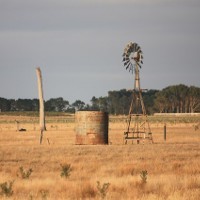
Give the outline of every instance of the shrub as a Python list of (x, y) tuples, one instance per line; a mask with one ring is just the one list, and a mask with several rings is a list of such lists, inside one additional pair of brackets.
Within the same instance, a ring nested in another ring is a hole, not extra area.
[(11, 182), (5, 182), (0, 184), (1, 191), (0, 194), (3, 195), (7, 196), (7, 197), (12, 195), (13, 193), (12, 187), (14, 182), (15, 181), (9, 181)]
[(148, 173), (147, 170), (144, 170), (140, 172), (140, 175), (142, 183), (146, 183), (147, 181), (147, 177)]
[(61, 172), (60, 176), (63, 177), (68, 178), (70, 176), (70, 172), (72, 171), (71, 165), (69, 164), (64, 164), (66, 165), (61, 165)]
[[(25, 169), (21, 166), (19, 169), (20, 175), (22, 179), (28, 179), (33, 171), (31, 168), (26, 171), (27, 170), (23, 170)], [(18, 175), (19, 175), (19, 174), (18, 173)]]
[(97, 189), (99, 194), (102, 199), (104, 199), (105, 198), (108, 191), (108, 189), (110, 185), (110, 183), (105, 183), (101, 186), (100, 182), (98, 180), (97, 182)]

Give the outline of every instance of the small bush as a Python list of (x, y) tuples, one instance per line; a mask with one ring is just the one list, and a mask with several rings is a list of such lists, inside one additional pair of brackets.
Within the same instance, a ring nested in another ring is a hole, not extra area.
[(21, 166), (19, 169), (19, 173), (21, 173), (17, 175), (20, 176), (21, 176), (22, 179), (28, 179), (33, 171), (31, 168), (26, 171), (27, 170), (23, 170), (25, 169)]
[(147, 170), (144, 170), (140, 172), (140, 175), (142, 183), (146, 183), (147, 181), (147, 177), (148, 173)]
[(48, 198), (49, 192), (48, 190), (40, 190), (40, 193), (42, 200), (44, 200)]
[(70, 172), (72, 171), (71, 165), (69, 164), (64, 164), (66, 165), (61, 165), (61, 172), (60, 176), (63, 177), (68, 178), (70, 176)]
[(11, 181), (9, 182), (5, 182), (0, 184), (1, 191), (0, 194), (3, 195), (7, 196), (8, 197), (12, 195), (13, 193), (12, 187), (14, 182), (15, 181)]
[(108, 191), (108, 189), (110, 185), (110, 183), (105, 183), (101, 186), (100, 182), (98, 180), (97, 183), (97, 187), (98, 193), (103, 200), (105, 198)]

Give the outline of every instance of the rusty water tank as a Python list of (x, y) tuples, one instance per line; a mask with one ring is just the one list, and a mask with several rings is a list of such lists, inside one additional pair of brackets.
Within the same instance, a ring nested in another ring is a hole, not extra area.
[(108, 113), (99, 111), (79, 111), (75, 113), (75, 124), (76, 138), (76, 144), (94, 144), (92, 145), (99, 144), (108, 144)]

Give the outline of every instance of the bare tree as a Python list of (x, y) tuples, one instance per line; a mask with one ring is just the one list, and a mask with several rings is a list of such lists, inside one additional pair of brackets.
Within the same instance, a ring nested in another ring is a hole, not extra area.
[(40, 138), (40, 144), (42, 143), (43, 135), (43, 131), (47, 130), (46, 129), (45, 122), (44, 105), (43, 90), (42, 80), (42, 76), (41, 71), (39, 67), (37, 67), (36, 70), (36, 72), (38, 80), (38, 85), (39, 101), (40, 117), (40, 129), (41, 133)]

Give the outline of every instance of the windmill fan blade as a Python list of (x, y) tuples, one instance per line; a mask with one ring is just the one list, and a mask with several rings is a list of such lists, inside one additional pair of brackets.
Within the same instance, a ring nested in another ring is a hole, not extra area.
[(128, 57), (129, 54), (130, 53), (126, 52), (125, 57)]
[(127, 54), (130, 54), (130, 47), (127, 51)]
[(141, 50), (140, 46), (137, 46), (136, 51), (137, 51)]
[(141, 68), (141, 65), (138, 63), (137, 63), (140, 68)]
[(133, 74), (133, 66), (131, 65), (130, 69), (129, 67), (129, 73), (131, 70)]
[(129, 55), (132, 51), (132, 47), (131, 46), (128, 50)]
[(140, 53), (140, 60), (143, 60), (143, 57)]
[(135, 42), (133, 45), (133, 50), (135, 53), (137, 45)]
[(124, 64), (124, 66), (128, 64), (129, 62), (130, 61), (126, 61)]
[(130, 60), (127, 60), (126, 63), (127, 66), (130, 62)]
[(124, 54), (123, 58), (126, 58), (127, 56), (127, 54)]
[(131, 63), (129, 63), (126, 67), (126, 71), (128, 69)]
[(134, 49), (134, 43), (132, 43), (131, 48), (132, 49)]
[(123, 57), (123, 62), (129, 60), (129, 55), (128, 57), (127, 55)]

